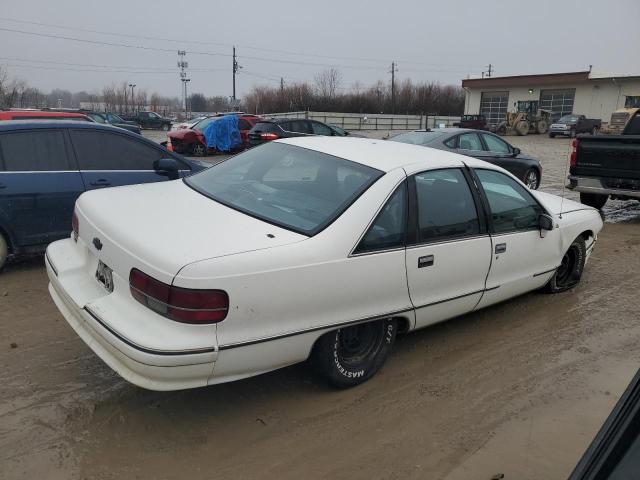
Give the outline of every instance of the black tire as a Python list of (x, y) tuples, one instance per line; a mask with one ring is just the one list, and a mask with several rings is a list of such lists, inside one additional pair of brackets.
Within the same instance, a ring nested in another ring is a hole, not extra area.
[(4, 266), (5, 266), (8, 255), (8, 242), (0, 232), (0, 272)]
[(594, 126), (591, 131), (591, 135), (594, 136), (596, 136), (597, 135), (599, 131), (598, 127), (596, 127)]
[(535, 168), (530, 168), (525, 174), (523, 178), (523, 182), (529, 189), (536, 190), (540, 187), (540, 175), (539, 171)]
[(191, 151), (192, 155), (200, 157), (206, 156), (207, 152), (207, 147), (199, 142), (195, 142), (191, 148)]
[(569, 247), (562, 259), (561, 264), (556, 270), (554, 274), (545, 287), (546, 291), (550, 293), (559, 293), (570, 289), (574, 287), (579, 283), (583, 272), (586, 259), (586, 248), (584, 239), (580, 236), (575, 239)]
[(170, 124), (163, 124), (161, 128), (164, 131), (169, 131), (170, 127)]
[(392, 349), (398, 329), (397, 321), (393, 319), (385, 319), (346, 327), (323, 335), (315, 344), (310, 357), (311, 366), (332, 385), (341, 388), (352, 387), (363, 383), (373, 376), (383, 365)]
[(605, 205), (608, 199), (607, 195), (588, 193), (580, 192), (580, 201), (584, 204), (590, 206), (599, 210)]
[(551, 138), (555, 138), (556, 134), (554, 133), (549, 133), (549, 137)]

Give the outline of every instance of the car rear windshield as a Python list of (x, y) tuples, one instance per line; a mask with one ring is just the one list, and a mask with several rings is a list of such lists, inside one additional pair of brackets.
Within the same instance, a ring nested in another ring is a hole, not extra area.
[(430, 132), (409, 132), (400, 134), (390, 139), (392, 141), (411, 144), (420, 145), (425, 145), (444, 135), (443, 132), (432, 131)]
[(382, 171), (337, 157), (300, 147), (279, 143), (270, 143), (252, 149), (184, 180), (190, 187), (214, 200), (259, 219), (308, 236), (315, 235), (336, 219), (371, 185), (383, 175)]
[(220, 117), (207, 117), (194, 125), (193, 128), (200, 131), (204, 131), (205, 128), (211, 123), (220, 119)]
[(566, 116), (562, 116), (559, 120), (559, 123), (574, 123), (578, 121), (579, 117), (572, 115), (564, 115)]
[(275, 123), (271, 122), (257, 122), (250, 131), (254, 132), (258, 132), (265, 133), (276, 132), (278, 131), (278, 127)]

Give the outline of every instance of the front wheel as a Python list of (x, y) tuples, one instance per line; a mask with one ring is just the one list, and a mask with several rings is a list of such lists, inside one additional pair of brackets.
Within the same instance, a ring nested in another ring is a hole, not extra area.
[(333, 385), (342, 388), (355, 386), (364, 382), (373, 376), (383, 365), (391, 351), (396, 337), (398, 327), (396, 319), (385, 319), (351, 326), (327, 333), (320, 338), (314, 346), (310, 359), (312, 367)]
[(3, 270), (2, 269), (6, 263), (6, 262), (8, 255), (8, 244), (6, 239), (5, 239), (1, 233), (0, 234), (0, 270)]
[(547, 284), (545, 289), (550, 293), (559, 293), (570, 289), (576, 286), (580, 281), (583, 271), (586, 259), (586, 248), (584, 238), (578, 237), (572, 243), (562, 258), (560, 266), (557, 268), (553, 276)]
[(161, 128), (164, 131), (169, 131), (170, 127), (170, 125), (168, 124), (163, 124)]
[(540, 176), (536, 168), (530, 168), (526, 173), (524, 178), (524, 182), (526, 186), (530, 189), (535, 190), (539, 188), (540, 182)]
[(608, 199), (607, 195), (588, 193), (580, 192), (580, 201), (584, 204), (590, 206), (599, 210), (605, 205)]

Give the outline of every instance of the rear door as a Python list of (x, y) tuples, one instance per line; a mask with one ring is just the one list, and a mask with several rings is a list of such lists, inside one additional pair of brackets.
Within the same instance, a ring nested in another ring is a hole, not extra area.
[[(154, 166), (155, 161), (169, 156), (166, 152), (144, 141), (116, 132), (86, 129), (77, 129), (70, 132), (72, 142), (82, 177), (88, 190), (99, 188), (164, 181), (169, 178), (155, 171)], [(181, 163), (181, 177), (191, 172), (187, 165)]]
[(420, 172), (409, 179), (410, 190), (414, 190), (410, 197), (409, 232), (412, 237), (406, 251), (406, 266), (410, 297), (416, 311), (416, 327), (423, 327), (473, 310), (482, 296), (491, 261), (491, 240), (486, 230), (486, 223), (477, 192), (471, 189), (470, 184), (463, 170), (458, 167)]
[(10, 232), (16, 244), (22, 246), (43, 245), (66, 236), (70, 234), (72, 213), (76, 199), (84, 190), (84, 185), (70, 150), (65, 131), (60, 129), (11, 132), (0, 135), (0, 220)]

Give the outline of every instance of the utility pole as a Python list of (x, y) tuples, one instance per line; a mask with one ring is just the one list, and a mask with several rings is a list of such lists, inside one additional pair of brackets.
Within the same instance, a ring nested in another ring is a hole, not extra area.
[(186, 55), (186, 51), (182, 50), (178, 50), (178, 60), (177, 65), (180, 70), (179, 74), (181, 81), (181, 87), (182, 105), (186, 116), (187, 107), (186, 88), (186, 84), (185, 80), (187, 76), (186, 68), (188, 67), (188, 62), (183, 59)]
[(280, 82), (280, 90), (281, 94), (283, 93), (284, 89), (284, 81), (283, 77), (281, 77)]
[(489, 64), (488, 67), (487, 77), (491, 77), (492, 69), (493, 68), (492, 64)]
[(187, 87), (187, 83), (191, 81), (190, 80), (189, 78), (182, 78), (183, 85), (183, 89), (185, 98), (184, 108), (185, 116), (186, 117), (188, 113), (188, 100)]
[(391, 114), (395, 113), (395, 73), (398, 71), (396, 62), (394, 61), (391, 65), (391, 86), (392, 110)]
[(136, 84), (129, 84), (129, 86), (131, 89), (131, 98), (132, 108), (132, 112), (135, 113), (135, 106), (136, 108), (135, 102), (134, 89), (136, 86)]
[(234, 45), (233, 48), (233, 61), (232, 65), (233, 79), (233, 93), (232, 98), (234, 105), (234, 109), (235, 107), (236, 95), (236, 75), (238, 71), (242, 67), (238, 64), (236, 54), (236, 49)]

